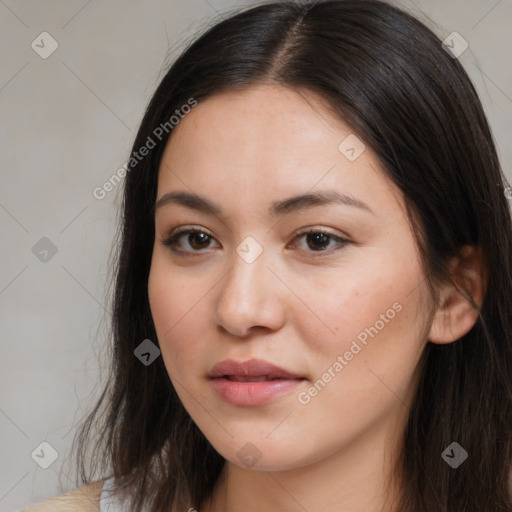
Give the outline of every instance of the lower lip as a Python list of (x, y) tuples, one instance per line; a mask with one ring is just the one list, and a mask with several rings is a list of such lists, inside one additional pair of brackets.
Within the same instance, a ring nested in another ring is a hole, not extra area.
[(265, 404), (296, 387), (304, 379), (280, 379), (267, 381), (249, 382), (232, 381), (226, 378), (221, 377), (212, 379), (212, 385), (216, 391), (224, 401), (233, 405), (242, 406), (256, 406)]

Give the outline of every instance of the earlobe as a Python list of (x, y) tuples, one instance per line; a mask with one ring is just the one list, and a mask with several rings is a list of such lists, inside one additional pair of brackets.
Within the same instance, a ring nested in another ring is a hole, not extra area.
[(439, 305), (433, 319), (428, 340), (434, 343), (445, 344), (458, 340), (472, 329), (478, 318), (479, 311), (482, 305), (485, 294), (486, 275), (484, 269), (484, 263), (481, 251), (474, 247), (465, 245), (461, 249), (459, 255), (450, 262), (450, 269), (453, 282), (449, 282), (442, 288), (439, 299)]

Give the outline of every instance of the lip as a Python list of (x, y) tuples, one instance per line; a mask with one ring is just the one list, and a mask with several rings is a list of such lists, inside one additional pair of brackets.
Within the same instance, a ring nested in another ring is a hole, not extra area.
[[(209, 374), (213, 387), (222, 400), (233, 405), (242, 406), (256, 406), (265, 404), (288, 392), (299, 384), (304, 378), (266, 361), (258, 359), (252, 359), (245, 361), (240, 361), (228, 359), (214, 365)], [(256, 377), (266, 377), (276, 380), (254, 381), (238, 381), (230, 380), (226, 377), (245, 378)]]
[(268, 376), (271, 378), (296, 379), (301, 379), (302, 377), (270, 363), (264, 360), (258, 359), (251, 359), (244, 361), (239, 361), (232, 359), (228, 359), (215, 364), (212, 368), (209, 375), (214, 378), (219, 377), (223, 377), (228, 375), (233, 376), (247, 376), (251, 377)]

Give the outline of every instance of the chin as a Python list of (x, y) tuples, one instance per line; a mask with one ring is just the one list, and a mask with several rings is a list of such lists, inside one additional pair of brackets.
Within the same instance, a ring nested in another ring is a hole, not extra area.
[[(222, 457), (233, 464), (241, 468), (257, 471), (282, 471), (300, 468), (313, 463), (322, 458), (322, 450), (318, 447), (308, 446), (303, 442), (291, 436), (284, 439), (271, 439), (265, 435), (249, 435), (242, 437), (248, 441), (240, 441), (242, 436), (226, 437), (222, 441), (209, 438), (210, 442)], [(297, 450), (298, 444), (301, 449)]]

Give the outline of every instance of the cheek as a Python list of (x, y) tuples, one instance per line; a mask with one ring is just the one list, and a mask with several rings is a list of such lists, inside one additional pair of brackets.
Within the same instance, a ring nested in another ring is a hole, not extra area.
[[(324, 279), (320, 282), (316, 281), (314, 290), (307, 295), (309, 309), (318, 313), (317, 317), (310, 321), (301, 320), (301, 339), (307, 340), (311, 374), (315, 382), (320, 379), (319, 388), (323, 397), (315, 400), (326, 405), (329, 400), (337, 401), (341, 395), (347, 406), (361, 408), (363, 402), (375, 404), (374, 397), (378, 400), (389, 393), (386, 385), (401, 395), (407, 392), (412, 376), (425, 343), (424, 334), (421, 330), (423, 315), (427, 315), (423, 274), (412, 248), (410, 253), (404, 245), (403, 254), (373, 255), (356, 266), (351, 267), (350, 272), (339, 272), (336, 281)], [(297, 312), (295, 318), (301, 318)]]
[(294, 398), (298, 404), (296, 420), (307, 423), (312, 432), (322, 432), (322, 436), (316, 435), (309, 440), (309, 449), (315, 453), (332, 450), (332, 445), (324, 440), (330, 438), (335, 445), (352, 442), (366, 430), (388, 424), (385, 418), (396, 418), (397, 422), (412, 397), (415, 370), (424, 345), (416, 315), (417, 305), (421, 299), (421, 290), (410, 293), (410, 287), (397, 283), (380, 283), (379, 287), (364, 287), (360, 279), (358, 289), (346, 288), (336, 296), (339, 306), (330, 306), (328, 310), (324, 309), (325, 319), (336, 333), (314, 338), (312, 330), (309, 334), (311, 381), (301, 394)]
[(315, 279), (314, 284), (302, 281), (304, 288), (297, 293), (308, 298), (304, 302), (310, 312), (300, 314), (299, 307), (295, 313), (295, 318), (301, 318), (302, 332), (304, 338), (315, 344), (319, 354), (332, 355), (333, 349), (339, 351), (349, 350), (352, 340), (357, 339), (362, 343), (377, 336), (381, 339), (384, 332), (392, 333), (408, 316), (404, 313), (405, 305), (415, 301), (412, 283), (421, 279), (419, 269), (412, 265), (384, 265), (382, 259), (379, 265), (372, 264), (370, 259), (367, 265), (351, 267), (350, 272), (339, 271), (333, 280), (331, 275), (323, 279)]
[(369, 397), (378, 397), (389, 393), (386, 386), (400, 394), (406, 391), (425, 343), (421, 315), (426, 314), (426, 286), (417, 286), (423, 282), (423, 275), (420, 268), (413, 260), (405, 261), (381, 261), (381, 266), (367, 266), (359, 272), (354, 272), (331, 292), (327, 308), (323, 309), (325, 322), (334, 332), (315, 338), (310, 335), (309, 339), (314, 340), (317, 357), (315, 362), (316, 378), (329, 381), (329, 374), (322, 378), (329, 369), (338, 377), (330, 379), (334, 382), (328, 393), (322, 391), (325, 399), (332, 393), (331, 398), (341, 393), (354, 406), (361, 400), (368, 402)]
[(207, 304), (205, 298), (207, 290), (203, 284), (191, 282), (190, 273), (182, 272), (176, 266), (172, 269), (167, 268), (163, 259), (157, 256), (153, 260), (148, 281), (148, 293), (151, 311), (163, 358), (168, 370), (172, 367), (181, 368), (192, 363), (205, 340), (204, 333), (208, 316), (205, 309)]

